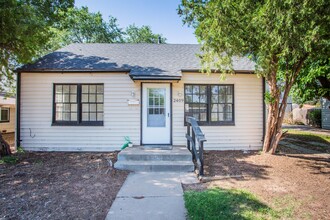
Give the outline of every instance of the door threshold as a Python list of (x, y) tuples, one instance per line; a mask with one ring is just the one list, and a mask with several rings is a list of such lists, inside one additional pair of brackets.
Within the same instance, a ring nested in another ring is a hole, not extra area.
[(156, 150), (172, 150), (173, 148), (173, 146), (172, 145), (168, 145), (156, 144), (154, 145), (151, 144), (147, 145), (143, 145), (141, 146), (145, 149)]

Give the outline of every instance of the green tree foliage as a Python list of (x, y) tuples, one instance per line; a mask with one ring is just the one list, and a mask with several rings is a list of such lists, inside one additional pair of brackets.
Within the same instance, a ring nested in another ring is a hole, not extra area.
[[(74, 0), (0, 0), (0, 73), (0, 90), (5, 88), (11, 90), (15, 78), (12, 70), (19, 64), (29, 62), (40, 55), (44, 51), (51, 48), (46, 48), (50, 45), (47, 43), (53, 35), (51, 28), (60, 18), (60, 12), (66, 11), (68, 8), (73, 7)], [(11, 154), (10, 148), (0, 134), (0, 155), (7, 155)]]
[(326, 58), (317, 60), (308, 59), (305, 64), (305, 67), (302, 69), (301, 74), (298, 75), (296, 82), (293, 86), (291, 92), (294, 102), (299, 104), (303, 104), (309, 101), (317, 101), (322, 97), (326, 98), (330, 101), (330, 58)]
[[(275, 153), (279, 141), (282, 135), (282, 124), (288, 96), (291, 88), (301, 74), (306, 65), (303, 64), (310, 58), (320, 58), (329, 56), (330, 10), (330, 0), (284, 0), (280, 1), (268, 0), (259, 1), (251, 0), (183, 0), (178, 10), (184, 21), (195, 28), (195, 33), (202, 46), (201, 60), (204, 71), (210, 72), (213, 68), (227, 73), (232, 67), (232, 56), (248, 56), (256, 62), (256, 72), (261, 76), (265, 77), (270, 89), (269, 93), (273, 101), (268, 104), (268, 113), (266, 133), (263, 148), (264, 152)], [(284, 95), (280, 104), (281, 92)]]
[(110, 16), (108, 22), (103, 20), (101, 12), (94, 13), (90, 12), (86, 6), (81, 8), (71, 8), (67, 11), (60, 14), (62, 18), (55, 26), (54, 32), (56, 37), (53, 42), (55, 45), (55, 47), (60, 47), (72, 43), (106, 43), (123, 42), (122, 38), (123, 34), (122, 30), (118, 26), (116, 18)]
[(47, 41), (51, 38), (52, 34), (50, 27), (60, 19), (59, 12), (64, 11), (73, 6), (73, 0), (0, 0), (0, 18), (1, 16), (0, 28), (0, 80), (2, 84), (13, 80), (13, 75), (11, 70), (18, 63), (27, 63), (37, 56), (42, 51), (46, 49)]
[(161, 34), (157, 34), (153, 33), (150, 26), (144, 26), (139, 27), (134, 24), (133, 25), (129, 25), (126, 29), (125, 34), (126, 34), (125, 38), (125, 42), (130, 43), (158, 43), (159, 37), (161, 42), (162, 43), (166, 43), (166, 38), (164, 38)]

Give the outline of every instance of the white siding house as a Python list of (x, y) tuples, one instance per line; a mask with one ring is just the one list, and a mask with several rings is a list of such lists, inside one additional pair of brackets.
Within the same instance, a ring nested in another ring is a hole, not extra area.
[(198, 72), (199, 62), (195, 55), (199, 50), (199, 45), (103, 44), (74, 44), (46, 56), (34, 64), (25, 66), (19, 70), (18, 91), (19, 114), (17, 126), (19, 130), (17, 144), (28, 150), (45, 151), (106, 151), (119, 150), (124, 142), (124, 137), (129, 136), (134, 145), (155, 144), (186, 145), (185, 134), (185, 116), (196, 116), (206, 137), (205, 149), (235, 150), (239, 149), (250, 150), (260, 149), (262, 145), (264, 125), (264, 105), (263, 100), (264, 84), (262, 79), (253, 74), (254, 63), (246, 59), (238, 59), (234, 66), (236, 74), (228, 75), (225, 81), (220, 81), (220, 74), (214, 73), (208, 76)]

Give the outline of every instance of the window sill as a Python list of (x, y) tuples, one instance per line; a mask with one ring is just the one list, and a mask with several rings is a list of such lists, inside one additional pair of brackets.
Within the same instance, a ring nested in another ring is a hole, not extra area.
[(9, 123), (11, 121), (0, 121), (0, 123)]
[(104, 125), (103, 121), (100, 121), (96, 122), (80, 122), (82, 123), (74, 122), (54, 122), (53, 121), (52, 126), (102, 126)]

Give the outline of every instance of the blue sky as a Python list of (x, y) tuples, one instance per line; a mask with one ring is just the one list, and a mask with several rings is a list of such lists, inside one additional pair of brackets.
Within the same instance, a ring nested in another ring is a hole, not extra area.
[(151, 26), (153, 32), (163, 34), (163, 36), (167, 38), (167, 43), (193, 44), (197, 43), (193, 29), (183, 25), (182, 20), (177, 13), (177, 10), (180, 0), (75, 0), (76, 7), (87, 6), (91, 12), (95, 12), (100, 11), (105, 19), (110, 15), (118, 19), (118, 23), (122, 28), (134, 23), (138, 26), (147, 25)]

